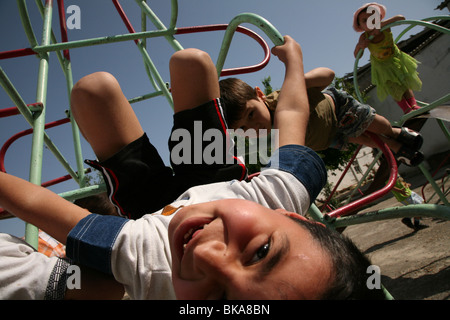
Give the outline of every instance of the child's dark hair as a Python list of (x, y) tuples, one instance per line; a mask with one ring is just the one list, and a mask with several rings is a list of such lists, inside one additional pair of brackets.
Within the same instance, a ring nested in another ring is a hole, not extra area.
[(220, 90), (220, 94), (226, 114), (229, 128), (233, 128), (235, 123), (242, 118), (245, 110), (247, 101), (254, 99), (257, 99), (257, 95), (256, 90), (243, 81), (239, 79), (235, 78), (227, 78), (219, 81)]
[(89, 212), (98, 214), (103, 215), (117, 215), (116, 210), (112, 203), (109, 200), (107, 194), (104, 192), (102, 193), (75, 200), (73, 203), (83, 208), (88, 210)]
[(360, 17), (362, 13), (367, 13), (368, 9), (370, 5), (369, 3), (368, 5), (361, 10), (358, 14), (356, 18), (356, 22), (358, 27), (361, 27), (359, 21), (359, 17)]
[(367, 285), (367, 279), (371, 274), (367, 272), (367, 268), (372, 264), (369, 260), (355, 245), (350, 239), (340, 234), (334, 230), (317, 223), (313, 223), (293, 218), (296, 221), (303, 227), (307, 229), (315, 240), (328, 254), (331, 259), (333, 270), (333, 280), (321, 298), (324, 300), (385, 300), (386, 296), (382, 289), (369, 289)]

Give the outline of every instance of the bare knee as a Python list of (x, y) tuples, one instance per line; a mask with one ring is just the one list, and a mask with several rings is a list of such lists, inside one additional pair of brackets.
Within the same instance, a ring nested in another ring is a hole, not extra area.
[(95, 72), (97, 73), (90, 74), (82, 78), (73, 86), (71, 94), (71, 98), (72, 108), (76, 108), (85, 105), (94, 104), (98, 104), (102, 102), (107, 100), (116, 90), (120, 90), (120, 86), (114, 76), (109, 73), (105, 72)]
[(207, 53), (201, 50), (193, 48), (190, 48), (178, 51), (173, 54), (170, 60), (170, 71), (181, 72), (184, 70), (191, 70), (194, 68), (198, 70), (206, 70), (212, 66), (214, 66), (210, 57)]

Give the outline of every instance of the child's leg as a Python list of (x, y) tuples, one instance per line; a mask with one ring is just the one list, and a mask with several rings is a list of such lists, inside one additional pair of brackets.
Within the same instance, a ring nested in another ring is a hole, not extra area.
[(417, 102), (414, 95), (413, 91), (410, 89), (409, 89), (404, 93), (403, 97), (405, 98), (408, 103), (411, 109), (414, 110), (420, 109), (420, 108), (417, 104)]
[[(352, 143), (364, 145), (373, 148), (378, 148), (378, 146), (372, 139), (372, 138), (367, 135), (363, 134), (359, 135), (361, 136), (355, 137), (349, 137), (349, 142)], [(395, 153), (399, 151), (402, 145), (396, 141), (392, 139), (383, 136), (379, 136), (380, 140), (388, 145), (389, 148)]]
[(400, 133), (400, 128), (394, 128), (386, 118), (378, 114), (376, 114), (372, 122), (367, 129), (367, 130), (376, 134), (380, 134), (393, 139), (397, 138)]
[(401, 148), (401, 144), (395, 140), (399, 135), (402, 129), (392, 127), (390, 123), (387, 119), (380, 115), (376, 114), (372, 122), (367, 129), (367, 131), (386, 137), (387, 138), (380, 137), (395, 153)]
[(103, 72), (98, 72), (84, 77), (76, 83), (72, 90), (71, 99), (71, 103), (72, 113), (83, 135), (90, 144), (99, 160), (102, 161), (107, 159), (128, 144), (142, 136), (144, 132), (131, 106), (122, 91), (116, 79), (110, 74)]
[(171, 87), (175, 113), (184, 110), (193, 108), (212, 100), (220, 97), (220, 92), (217, 72), (214, 64), (208, 54), (198, 49), (186, 49), (177, 52), (172, 55), (170, 62), (170, 69)]
[(409, 89), (404, 94), (401, 101), (396, 101), (396, 102), (400, 107), (405, 114), (415, 110), (420, 109), (420, 107), (418, 106), (414, 96), (413, 91)]
[(145, 134), (131, 106), (128, 102), (115, 78), (110, 74), (103, 72), (98, 72), (84, 77), (73, 87), (71, 99), (73, 115), (79, 126), (82, 133), (93, 149), (99, 161), (87, 161), (90, 165), (102, 172), (107, 188), (108, 197), (119, 215), (134, 218), (138, 218), (147, 213), (151, 213), (161, 208), (173, 199), (174, 195), (167, 191), (167, 185), (172, 177), (172, 170), (164, 164), (158, 153)]
[[(385, 118), (377, 114), (372, 122), (367, 129), (367, 131), (380, 135), (384, 142), (386, 142), (391, 149), (396, 153), (402, 145), (406, 145), (413, 149), (418, 149), (421, 147), (423, 140), (419, 133), (413, 131), (405, 128), (392, 127), (389, 121)], [(383, 139), (383, 135), (386, 139)]]
[[(175, 114), (171, 137), (169, 141), (169, 149), (171, 153), (171, 164), (174, 171), (178, 187), (183, 191), (195, 185), (236, 179), (243, 180), (246, 176), (246, 167), (234, 154), (233, 142), (228, 132), (226, 117), (220, 99), (220, 90), (217, 72), (214, 64), (208, 54), (198, 49), (185, 49), (175, 53), (170, 60), (171, 87)], [(179, 138), (176, 133), (179, 128), (193, 136), (201, 129), (201, 136), (205, 135), (207, 131), (214, 134), (214, 152), (210, 152), (212, 145), (207, 139), (199, 142), (194, 139), (190, 146), (190, 152), (180, 152)]]
[(405, 114), (406, 114), (412, 111), (412, 110), (407, 100), (405, 99), (401, 99), (403, 100), (397, 101), (396, 102), (402, 110), (404, 113)]

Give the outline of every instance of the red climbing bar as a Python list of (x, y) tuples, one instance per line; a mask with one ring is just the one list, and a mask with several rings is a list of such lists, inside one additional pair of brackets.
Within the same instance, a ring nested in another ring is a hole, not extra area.
[[(29, 128), (31, 129), (24, 130), (14, 135), (7, 140), (4, 144), (0, 150), (0, 171), (6, 172), (4, 164), (4, 160), (6, 152), (12, 143), (23, 136), (31, 134), (33, 132), (33, 128)], [(51, 128), (62, 124), (70, 122), (70, 118), (64, 118), (59, 120), (51, 122), (45, 125), (45, 129)]]
[(7, 59), (12, 58), (25, 56), (38, 54), (35, 52), (30, 48), (22, 48), (24, 49), (19, 49), (1, 52), (0, 53), (0, 59)]
[[(64, 1), (62, 0), (58, 0), (58, 7), (59, 19), (61, 35), (62, 42), (68, 42), (67, 28), (65, 14), (65, 10)], [(70, 61), (70, 54), (68, 49), (64, 49), (63, 52), (64, 58), (69, 61)]]
[[(17, 107), (12, 107), (10, 108), (0, 109), (0, 118), (16, 115), (21, 113)], [(36, 102), (38, 103), (28, 104), (27, 103), (27, 108), (28, 106), (31, 110), (32, 111), (42, 110), (43, 106), (44, 105), (40, 102)]]
[(376, 135), (370, 132), (366, 132), (371, 137), (381, 150), (385, 156), (389, 167), (390, 167), (390, 176), (388, 182), (385, 187), (369, 195), (358, 200), (354, 201), (331, 212), (324, 216), (331, 218), (335, 218), (354, 213), (355, 210), (363, 206), (372, 202), (377, 199), (382, 197), (388, 193), (394, 187), (397, 177), (398, 169), (396, 161), (391, 151), (387, 145), (381, 141), (381, 139)]

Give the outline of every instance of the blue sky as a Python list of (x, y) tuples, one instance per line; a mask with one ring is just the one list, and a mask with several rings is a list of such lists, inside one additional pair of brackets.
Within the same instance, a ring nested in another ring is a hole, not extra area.
[[(245, 12), (256, 13), (271, 22), (282, 35), (289, 34), (301, 44), (304, 56), (305, 71), (321, 66), (331, 67), (339, 77), (352, 72), (354, 63), (353, 52), (358, 36), (352, 29), (353, 12), (365, 2), (357, 0), (320, 0), (310, 1), (288, 0), (180, 0), (177, 27), (227, 23), (238, 14)], [(132, 41), (70, 50), (74, 81), (89, 73), (102, 70), (114, 74), (118, 79), (126, 96), (130, 98), (154, 91), (143, 67), (142, 57)], [(78, 6), (81, 14), (80, 29), (68, 30), (68, 41), (128, 33), (110, 0), (65, 0), (65, 7), (74, 4)], [(160, 151), (164, 159), (168, 159), (167, 144), (172, 121), (172, 111), (164, 97), (159, 97), (132, 105), (151, 140)], [(27, 103), (35, 102), (38, 60), (35, 56), (0, 60), (1, 66)], [(0, 52), (29, 47), (28, 41), (23, 30), (15, 1), (0, 1)], [(47, 102), (47, 122), (64, 118), (68, 105), (67, 91), (62, 71), (53, 52), (50, 57), (49, 80)], [(435, 10), (442, 0), (392, 0), (382, 2), (387, 8), (387, 17), (402, 13), (407, 19), (416, 20), (449, 13)], [(254, 65), (263, 59), (262, 50), (255, 41), (241, 34), (235, 34), (224, 68)], [(6, 172), (28, 179), (31, 136), (16, 141), (8, 150), (5, 160)], [(176, 36), (183, 48), (194, 47), (207, 51), (216, 62), (224, 32), (211, 32)], [(168, 62), (173, 50), (164, 39), (155, 38), (148, 41), (149, 53), (164, 80), (169, 82)], [(276, 58), (272, 58), (268, 66), (259, 72), (238, 76), (253, 86), (260, 86), (263, 78), (271, 75), (273, 88), (281, 87), (284, 67)], [(70, 125), (66, 125), (46, 131), (71, 164), (75, 168)], [(30, 128), (21, 115), (0, 119), (0, 146), (15, 133)], [(67, 174), (64, 169), (45, 148), (42, 182)], [(165, 25), (169, 26), (170, 10), (170, 0), (148, 1), (152, 9), (160, 18)], [(121, 4), (136, 30), (140, 31), (140, 11), (135, 1), (122, 0)], [(20, 236), (24, 234), (23, 222), (15, 219), (0, 220), (0, 231)], [(29, 0), (27, 5), (37, 39), (41, 42), (42, 20), (34, 2)], [(58, 193), (75, 189), (77, 185), (72, 180), (49, 188)], [(0, 89), (0, 110), (14, 105), (3, 89)], [(89, 146), (83, 139), (83, 158), (95, 158)], [(53, 23), (55, 33), (60, 40), (55, 0)], [(264, 37), (271, 48), (273, 44), (258, 28), (248, 24), (243, 24)], [(393, 28), (394, 35), (403, 31), (402, 27)], [(366, 52), (359, 65), (364, 64), (369, 56)], [(148, 30), (155, 30), (152, 24), (148, 21)], [(413, 33), (419, 32), (422, 28), (414, 28)]]

